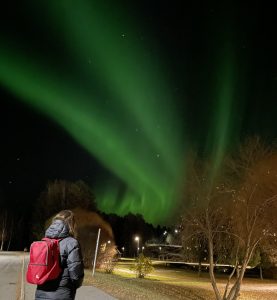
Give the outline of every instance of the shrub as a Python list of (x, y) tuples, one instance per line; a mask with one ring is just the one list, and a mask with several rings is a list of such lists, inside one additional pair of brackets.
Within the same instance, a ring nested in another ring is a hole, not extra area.
[(141, 254), (136, 258), (134, 266), (131, 267), (131, 270), (135, 272), (138, 278), (143, 278), (147, 275), (154, 271), (154, 268), (153, 268), (151, 259), (148, 257), (146, 257), (142, 254)]
[(118, 257), (117, 253), (116, 248), (115, 246), (107, 246), (109, 247), (105, 247), (104, 251), (102, 250), (99, 251), (98, 260), (97, 258), (99, 268), (104, 270), (107, 273), (112, 274), (116, 265), (117, 261), (118, 261)]
[(117, 259), (113, 258), (109, 258), (105, 259), (102, 263), (102, 267), (105, 271), (106, 273), (111, 274), (112, 274), (117, 263)]

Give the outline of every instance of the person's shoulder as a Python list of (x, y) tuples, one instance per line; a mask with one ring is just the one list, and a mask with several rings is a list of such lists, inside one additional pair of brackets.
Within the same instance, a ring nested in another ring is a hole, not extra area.
[(69, 251), (70, 251), (75, 248), (79, 248), (80, 247), (79, 244), (78, 240), (73, 237), (69, 236), (67, 237), (63, 239), (62, 239), (60, 243), (64, 244)]

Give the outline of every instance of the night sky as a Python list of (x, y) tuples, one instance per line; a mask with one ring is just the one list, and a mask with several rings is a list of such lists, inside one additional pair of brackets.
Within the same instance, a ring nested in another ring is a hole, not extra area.
[(37, 1), (26, 1), (10, 2), (0, 11), (0, 80), (1, 120), (0, 195), (2, 201), (22, 211), (29, 211), (48, 181), (56, 179), (83, 180), (95, 191), (98, 206), (102, 210), (123, 215), (129, 212), (140, 213), (150, 222), (157, 224), (170, 221), (179, 203), (182, 179), (185, 173), (186, 155), (191, 149), (219, 164), (225, 153), (235, 148), (245, 137), (257, 134), (270, 144), (277, 136), (276, 106), (277, 86), (277, 37), (276, 15), (273, 8), (260, 1), (252, 1), (250, 5), (228, 1), (218, 6), (207, 0), (205, 6), (181, 1), (102, 1), (88, 1), (48, 1), (42, 4)]

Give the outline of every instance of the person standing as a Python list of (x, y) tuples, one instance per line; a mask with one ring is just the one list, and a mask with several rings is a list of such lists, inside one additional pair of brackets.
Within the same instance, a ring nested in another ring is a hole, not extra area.
[(52, 223), (46, 231), (45, 233), (45, 237), (53, 239), (59, 239), (60, 261), (62, 271), (58, 278), (53, 280), (48, 281), (41, 285), (38, 285), (36, 290), (35, 297), (36, 300), (44, 299), (59, 300), (75, 300), (76, 291), (82, 284), (84, 276), (84, 268), (81, 249), (79, 243), (76, 238), (76, 225), (73, 212), (69, 210), (62, 210), (52, 219)]

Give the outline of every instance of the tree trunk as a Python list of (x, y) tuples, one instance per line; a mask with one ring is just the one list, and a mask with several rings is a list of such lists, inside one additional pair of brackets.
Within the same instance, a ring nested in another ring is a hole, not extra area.
[(11, 226), (9, 238), (8, 246), (7, 247), (7, 251), (9, 251), (10, 246), (12, 238), (13, 232), (14, 220), (12, 217)]
[(211, 281), (212, 286), (216, 297), (216, 300), (222, 300), (220, 293), (218, 289), (214, 273), (214, 265), (213, 250), (214, 250), (213, 246), (213, 242), (212, 231), (211, 231), (208, 213), (206, 210), (206, 214), (207, 230), (208, 243), (209, 255), (209, 273)]
[(259, 266), (260, 279), (263, 280), (263, 272), (261, 264)]
[(223, 300), (226, 300), (227, 299), (226, 295), (228, 295), (228, 291), (231, 280), (236, 271), (238, 267), (238, 263), (236, 260), (236, 263), (231, 273), (228, 278), (227, 284), (226, 284), (224, 293), (223, 298)]
[(6, 229), (2, 228), (2, 232), (1, 243), (0, 251), (3, 251), (4, 241), (4, 230)]
[(7, 219), (7, 212), (5, 211), (3, 215), (2, 229), (1, 242), (1, 246), (0, 251), (3, 251), (4, 249), (3, 250), (4, 246), (4, 242), (6, 235)]
[(213, 257), (212, 259), (213, 254), (211, 255), (210, 253), (210, 260), (209, 269), (209, 273), (211, 281), (212, 286), (217, 300), (221, 300), (221, 297), (219, 291), (217, 287), (216, 281), (214, 273), (214, 266)]
[[(246, 268), (249, 261), (249, 255), (247, 252), (246, 256), (247, 257), (244, 261), (239, 271), (239, 275), (235, 283), (231, 289), (229, 294), (227, 298), (227, 300), (235, 300), (239, 297), (239, 293), (241, 288), (242, 279), (243, 279)], [(246, 251), (248, 252), (250, 251)]]

